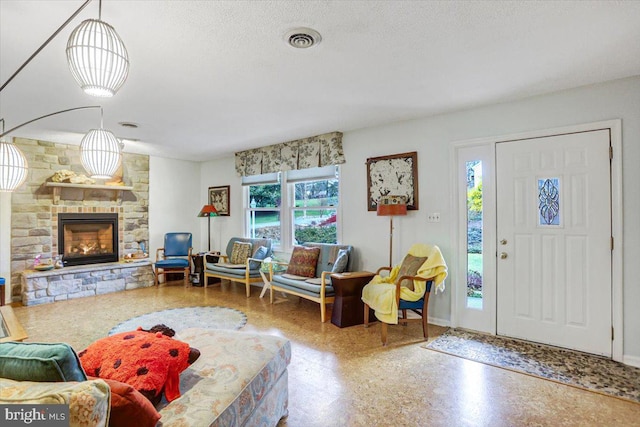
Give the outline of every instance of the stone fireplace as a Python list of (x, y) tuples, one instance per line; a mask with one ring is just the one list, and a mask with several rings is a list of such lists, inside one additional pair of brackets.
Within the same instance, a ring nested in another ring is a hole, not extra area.
[[(112, 186), (100, 181), (93, 187), (72, 186), (59, 188), (57, 194), (47, 184), (54, 173), (62, 168), (80, 174), (87, 174), (81, 165), (79, 146), (20, 138), (14, 138), (14, 142), (26, 156), (29, 166), (28, 180), (11, 195), (11, 300), (28, 305), (44, 303), (152, 285), (153, 277), (149, 260), (132, 263), (122, 262), (124, 255), (138, 251), (141, 242), (148, 243), (149, 159), (147, 155), (124, 153), (122, 166)], [(33, 271), (35, 257), (55, 259), (60, 254), (66, 262), (64, 268), (43, 272)], [(80, 218), (98, 218), (97, 224), (89, 225)], [(106, 217), (113, 223), (105, 228)], [(119, 191), (118, 198), (114, 197), (115, 191)]]

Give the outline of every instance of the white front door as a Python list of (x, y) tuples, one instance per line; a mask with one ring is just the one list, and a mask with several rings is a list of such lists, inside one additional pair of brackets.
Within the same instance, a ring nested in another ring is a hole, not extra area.
[(608, 129), (497, 143), (496, 150), (497, 239), (497, 334), (603, 355), (612, 356), (612, 284), (611, 235), (610, 135)]

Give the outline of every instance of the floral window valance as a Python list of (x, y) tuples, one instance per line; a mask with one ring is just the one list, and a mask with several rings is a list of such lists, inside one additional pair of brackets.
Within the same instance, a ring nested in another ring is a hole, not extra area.
[(249, 176), (283, 171), (321, 167), (345, 163), (342, 145), (342, 132), (333, 132), (316, 136), (235, 153), (236, 172), (241, 176)]

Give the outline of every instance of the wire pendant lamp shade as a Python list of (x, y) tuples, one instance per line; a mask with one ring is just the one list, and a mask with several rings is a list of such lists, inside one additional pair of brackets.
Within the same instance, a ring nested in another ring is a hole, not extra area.
[(23, 183), (26, 178), (28, 165), (24, 155), (12, 142), (6, 142), (3, 137), (0, 141), (0, 191), (5, 192), (9, 192), (13, 191)]
[(86, 19), (72, 33), (68, 41), (66, 51), (68, 63), (72, 74), (76, 81), (87, 94), (99, 97), (112, 97), (124, 83), (128, 75), (129, 67), (128, 53), (124, 44), (112, 26), (98, 19)]
[(119, 142), (112, 132), (102, 129), (92, 129), (82, 139), (80, 148), (82, 164), (92, 178), (99, 179), (108, 179), (112, 177), (120, 166), (122, 159), (122, 154)]

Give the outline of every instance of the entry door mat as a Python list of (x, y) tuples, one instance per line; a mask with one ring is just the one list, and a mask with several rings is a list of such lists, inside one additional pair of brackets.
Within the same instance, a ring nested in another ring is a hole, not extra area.
[(425, 348), (505, 369), (527, 374), (600, 393), (634, 401), (640, 403), (640, 368), (632, 367), (604, 358), (574, 351), (513, 339), (475, 333), (455, 329), (451, 329), (424, 346)]
[(218, 306), (197, 306), (193, 307), (176, 308), (153, 312), (132, 318), (117, 325), (109, 331), (109, 335), (113, 335), (117, 333), (132, 331), (140, 327), (147, 329), (159, 324), (163, 324), (171, 328), (177, 333), (186, 328), (220, 329), (235, 330), (242, 328), (247, 323), (247, 316), (242, 312), (238, 310), (230, 308)]

